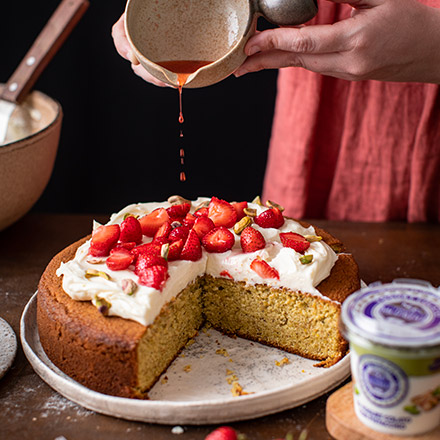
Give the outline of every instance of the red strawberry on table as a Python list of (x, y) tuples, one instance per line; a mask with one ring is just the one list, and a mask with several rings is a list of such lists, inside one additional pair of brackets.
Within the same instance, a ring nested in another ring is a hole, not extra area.
[(237, 435), (234, 429), (228, 426), (223, 426), (218, 428), (209, 434), (205, 439), (206, 440), (237, 440)]
[(202, 239), (204, 235), (214, 228), (215, 226), (213, 222), (209, 217), (205, 216), (201, 216), (196, 219), (193, 228), (196, 232), (200, 239)]
[(250, 226), (247, 226), (242, 232), (240, 236), (240, 242), (243, 252), (248, 253), (257, 251), (264, 248), (266, 244), (265, 240), (261, 232), (257, 230)]
[(284, 247), (288, 247), (293, 249), (297, 252), (302, 253), (310, 247), (310, 242), (303, 236), (297, 233), (291, 232), (284, 233), (280, 233), (280, 238), (282, 243)]
[(178, 204), (174, 205), (166, 209), (167, 212), (171, 220), (177, 220), (182, 219), (187, 215), (190, 210), (191, 206), (190, 203), (186, 203)]
[(263, 228), (280, 228), (284, 223), (284, 217), (280, 209), (274, 207), (264, 211), (260, 214), (254, 218), (256, 224)]
[(141, 225), (143, 234), (149, 237), (153, 237), (161, 226), (166, 222), (170, 220), (169, 216), (165, 208), (158, 208), (150, 213), (140, 218), (139, 221)]
[(230, 204), (235, 208), (237, 215), (237, 221), (241, 220), (246, 214), (244, 213), (244, 209), (248, 207), (248, 202), (246, 201), (242, 201), (244, 202), (234, 202)]
[(127, 269), (133, 262), (135, 258), (130, 251), (122, 247), (111, 249), (110, 254), (106, 261), (106, 264), (109, 269), (114, 271), (123, 270)]
[(133, 216), (129, 216), (125, 219), (124, 219), (120, 226), (120, 235), (119, 240), (124, 243), (127, 242), (134, 242), (138, 244), (142, 242), (142, 230), (141, 225), (138, 219)]
[(208, 232), (203, 236), (202, 243), (205, 248), (208, 252), (215, 253), (222, 253), (227, 251), (231, 249), (235, 242), (235, 237), (233, 233), (225, 227), (221, 226), (213, 229)]
[(202, 256), (202, 249), (200, 241), (197, 234), (194, 230), (190, 230), (189, 234), (187, 238), (181, 253), (180, 259), (183, 260), (198, 261)]
[(251, 269), (258, 274), (261, 278), (268, 279), (279, 279), (279, 274), (277, 270), (269, 265), (267, 262), (261, 259), (257, 258), (257, 259), (253, 260), (250, 266)]
[(233, 227), (237, 220), (237, 213), (235, 209), (229, 202), (219, 199), (215, 197), (212, 197), (208, 209), (208, 216), (213, 222), (215, 226), (223, 226), (227, 228)]
[(111, 249), (115, 246), (119, 239), (120, 233), (120, 227), (117, 223), (113, 225), (102, 225), (95, 229), (92, 234), (92, 238), (90, 243), (89, 254), (95, 257), (101, 257), (109, 255)]
[(162, 291), (166, 281), (169, 276), (167, 267), (160, 265), (154, 265), (143, 270), (139, 277), (139, 283), (146, 286)]

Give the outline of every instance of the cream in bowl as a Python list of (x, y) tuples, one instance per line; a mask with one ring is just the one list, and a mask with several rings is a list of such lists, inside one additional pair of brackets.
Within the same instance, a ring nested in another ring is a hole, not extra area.
[(52, 173), (59, 141), (62, 119), (62, 110), (59, 103), (41, 92), (34, 91), (26, 99), (13, 113), (9, 125), (5, 144), (0, 146), (0, 231), (12, 224), (28, 212), (40, 197), (46, 187)]
[(342, 332), (350, 344), (353, 385), (353, 395), (355, 412), (360, 421), (374, 430), (395, 435), (417, 435), (434, 429), (440, 424), (440, 291), (428, 283), (416, 280), (402, 279), (388, 284), (374, 283), (349, 297), (343, 304), (341, 318)]

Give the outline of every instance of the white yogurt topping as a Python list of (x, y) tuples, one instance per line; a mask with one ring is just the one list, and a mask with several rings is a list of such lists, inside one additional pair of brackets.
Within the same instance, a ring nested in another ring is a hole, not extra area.
[[(311, 243), (310, 248), (306, 251), (306, 255), (314, 255), (311, 264), (302, 264), (299, 259), (302, 255), (290, 248), (282, 246), (279, 236), (279, 232), (294, 232), (304, 235), (316, 235), (313, 227), (305, 228), (295, 221), (287, 219), (280, 229), (262, 228), (255, 224), (251, 225), (263, 234), (267, 244), (264, 249), (250, 253), (243, 253), (238, 235), (232, 249), (224, 253), (207, 253), (204, 249), (202, 258), (195, 262), (181, 260), (170, 262), (168, 267), (169, 277), (162, 291), (141, 284), (133, 295), (126, 295), (120, 286), (123, 279), (131, 279), (137, 283), (138, 279), (132, 270), (111, 271), (104, 262), (99, 264), (92, 264), (87, 261), (89, 241), (79, 247), (74, 259), (61, 265), (57, 271), (58, 276), (63, 275), (63, 289), (72, 299), (81, 301), (92, 300), (97, 296), (112, 303), (108, 314), (134, 320), (146, 326), (152, 323), (164, 305), (177, 295), (186, 286), (204, 273), (217, 277), (224, 277), (220, 274), (225, 271), (237, 281), (245, 281), (248, 285), (264, 284), (276, 287), (284, 287), (294, 291), (300, 291), (323, 297), (315, 287), (328, 276), (337, 259), (335, 252), (323, 241)], [(127, 213), (143, 216), (159, 207), (167, 208), (171, 205), (167, 202), (161, 203), (143, 203), (129, 205), (118, 213), (112, 215), (108, 224), (121, 223)], [(279, 272), (279, 280), (262, 278), (250, 268), (250, 264), (258, 255)], [(110, 275), (111, 281), (98, 277), (86, 278), (85, 274), (88, 269), (103, 271)], [(249, 203), (249, 207), (256, 209), (258, 214), (267, 209), (259, 205)], [(208, 199), (199, 197), (192, 205), (191, 213), (199, 203)], [(144, 236), (144, 243), (153, 240)]]

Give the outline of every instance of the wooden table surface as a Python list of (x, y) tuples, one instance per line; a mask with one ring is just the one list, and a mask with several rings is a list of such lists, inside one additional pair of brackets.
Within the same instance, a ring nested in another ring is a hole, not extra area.
[[(19, 344), (17, 355), (12, 367), (0, 381), (0, 439), (10, 440), (19, 439), (79, 440), (90, 439), (161, 439), (197, 440), (203, 438), (217, 426), (184, 426), (184, 434), (172, 434), (172, 426), (158, 425), (127, 421), (94, 413), (67, 400), (54, 391), (37, 376), (27, 361)], [(52, 256), (72, 242), (88, 234), (91, 229), (92, 215), (64, 215), (31, 213), (14, 225), (0, 233), (0, 317), (8, 321), (19, 339), (19, 323), (22, 310), (35, 291), (42, 272)], [(367, 283), (378, 281), (388, 282), (396, 278), (408, 277), (428, 280), (436, 286), (440, 285), (440, 226), (436, 224), (416, 224), (394, 223), (378, 224), (319, 221), (314, 223), (323, 227), (342, 240), (354, 255), (359, 265), (362, 279)], [(297, 440), (303, 430), (307, 429), (307, 439), (331, 439), (325, 427), (325, 405), (328, 395), (291, 410), (254, 420), (230, 424), (238, 431), (247, 435), (248, 440), (266, 440), (285, 437), (289, 431)], [(97, 220), (105, 222), (109, 217), (96, 215)]]

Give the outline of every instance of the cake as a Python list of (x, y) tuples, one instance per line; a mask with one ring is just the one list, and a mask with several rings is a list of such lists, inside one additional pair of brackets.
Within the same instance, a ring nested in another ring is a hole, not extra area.
[(346, 253), (342, 243), (324, 230), (284, 217), (281, 206), (269, 201), (264, 207), (258, 197), (254, 202), (230, 203), (215, 197), (189, 201), (174, 195), (167, 202), (133, 204), (114, 214), (106, 225), (95, 224), (92, 234), (67, 247), (52, 259), (41, 277), (37, 299), (37, 321), (41, 343), (50, 360), (65, 373), (88, 388), (107, 394), (124, 397), (147, 398), (147, 393), (187, 343), (206, 322), (221, 332), (246, 338), (318, 361), (317, 366), (330, 367), (347, 353), (347, 344), (340, 333), (338, 325), (341, 303), (360, 286), (357, 265), (351, 254)]

